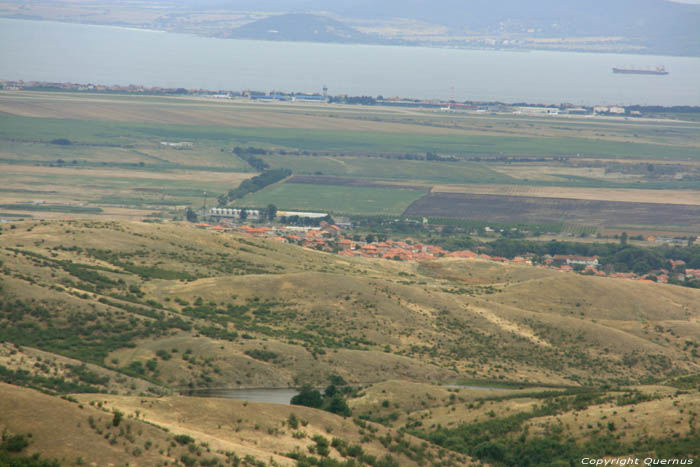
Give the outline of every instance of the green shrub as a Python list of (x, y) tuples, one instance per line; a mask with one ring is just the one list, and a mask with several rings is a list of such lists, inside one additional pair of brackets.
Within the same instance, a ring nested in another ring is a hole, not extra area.
[(194, 438), (191, 437), (187, 435), (175, 435), (173, 439), (178, 443), (181, 445), (185, 445), (194, 443), (195, 442)]
[(188, 467), (192, 467), (196, 465), (197, 463), (197, 459), (188, 455), (181, 455), (180, 460), (184, 465)]
[(114, 427), (118, 427), (124, 416), (124, 414), (120, 411), (116, 409), (114, 409), (113, 413), (113, 417), (112, 424)]
[(22, 434), (18, 434), (9, 436), (3, 435), (2, 439), (2, 443), (0, 445), (0, 449), (9, 452), (20, 452), (26, 448), (30, 444), (26, 436)]

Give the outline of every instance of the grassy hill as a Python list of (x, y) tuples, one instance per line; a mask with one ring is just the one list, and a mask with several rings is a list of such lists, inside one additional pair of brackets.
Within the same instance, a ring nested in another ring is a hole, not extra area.
[[(391, 454), (379, 440), (388, 435), (414, 446), (420, 446), (420, 439), (381, 426), (361, 424), (321, 411), (304, 407), (256, 403), (232, 400), (176, 397), (151, 398), (105, 395), (82, 395), (62, 400), (33, 390), (0, 383), (1, 427), (14, 436), (23, 436), (30, 443), (23, 450), (26, 455), (40, 454), (42, 459), (55, 459), (63, 465), (131, 465), (135, 466), (192, 465), (268, 465), (287, 466), (298, 465), (294, 459), (320, 455), (340, 463), (355, 459), (365, 465), (418, 465), (417, 455)], [(454, 465), (467, 465), (468, 459), (457, 453), (444, 457)], [(420, 454), (426, 458), (437, 458), (437, 447), (420, 448)], [(115, 426), (115, 413), (122, 413), (122, 420)]]
[[(504, 462), (517, 453), (510, 449), (483, 451), (469, 426), (492, 432), (494, 441), (514, 448), (507, 440), (526, 429), (535, 442), (561, 424), (560, 443), (570, 436), (579, 444), (617, 441), (621, 452), (634, 452), (634, 436), (618, 431), (631, 422), (627, 410), (642, 411), (650, 440), (642, 448), (652, 452), (663, 437), (676, 448), (694, 435), (697, 387), (700, 291), (676, 286), (565, 274), (544, 269), (473, 260), (443, 259), (420, 263), (348, 258), (270, 241), (195, 229), (191, 225), (88, 221), (24, 221), (4, 225), (0, 237), (0, 380), (1, 426), (13, 434), (33, 433), (25, 454), (37, 452), (70, 465), (106, 449), (104, 458), (133, 459), (133, 465), (152, 465), (190, 455), (199, 462), (216, 456), (221, 462), (248, 455), (271, 465), (294, 465), (296, 448), (307, 457), (320, 448), (313, 435), (340, 439), (330, 452), (340, 463), (351, 460), (346, 447), (356, 444), (378, 464), (387, 453), (399, 464), (465, 465), (467, 456)], [(339, 376), (358, 388), (349, 401), (356, 421), (313, 409), (175, 396), (181, 392), (205, 388), (326, 386), (331, 376)], [(45, 419), (66, 427), (66, 439), (87, 439), (79, 445), (51, 440)], [(134, 437), (110, 425), (115, 409), (124, 413)], [(291, 411), (310, 425), (293, 431), (285, 427)], [(458, 381), (492, 389), (454, 389), (435, 384)], [(664, 413), (676, 420), (656, 428), (652, 414)], [(180, 444), (174, 434), (187, 434), (196, 442)], [(298, 465), (312, 465), (297, 454)], [(508, 429), (498, 431), (497, 423), (508, 423)], [(55, 396), (79, 393), (64, 401)], [(494, 385), (512, 389), (495, 391)]]
[[(124, 369), (166, 385), (199, 385), (222, 384), (284, 386), (307, 382), (322, 384), (333, 371), (357, 384), (395, 376), (417, 380), (452, 379), (459, 375), (548, 383), (633, 382), (679, 375), (698, 370), (697, 344), (700, 291), (672, 286), (574, 275), (529, 267), (450, 259), (421, 263), (349, 259), (270, 241), (197, 230), (187, 225), (80, 221), (26, 221), (3, 230), (2, 271), (3, 320), (0, 335), (5, 340), (116, 369)], [(248, 356), (256, 348), (275, 354), (265, 360)], [(173, 353), (173, 358), (158, 357), (158, 351)], [(241, 361), (256, 371), (241, 370)], [(181, 356), (190, 349), (189, 364)]]
[(372, 38), (363, 34), (340, 22), (327, 17), (308, 14), (284, 14), (277, 16), (272, 16), (235, 28), (231, 33), (229, 37), (243, 39), (319, 42), (332, 42), (355, 43), (369, 42)]

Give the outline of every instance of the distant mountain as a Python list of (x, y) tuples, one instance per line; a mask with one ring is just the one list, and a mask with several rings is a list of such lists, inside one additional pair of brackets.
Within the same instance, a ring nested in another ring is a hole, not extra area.
[(327, 17), (310, 14), (282, 14), (268, 17), (245, 25), (235, 29), (231, 33), (230, 38), (265, 40), (298, 41), (356, 43), (369, 42), (373, 37), (361, 33), (354, 29), (340, 22)]

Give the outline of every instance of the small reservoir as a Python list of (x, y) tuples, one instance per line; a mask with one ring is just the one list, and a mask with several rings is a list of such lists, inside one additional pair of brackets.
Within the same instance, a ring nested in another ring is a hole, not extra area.
[(289, 405), (292, 398), (300, 392), (293, 388), (251, 388), (247, 389), (229, 388), (217, 388), (215, 389), (204, 389), (183, 391), (183, 395), (198, 397), (228, 398), (253, 402), (260, 402), (282, 404)]

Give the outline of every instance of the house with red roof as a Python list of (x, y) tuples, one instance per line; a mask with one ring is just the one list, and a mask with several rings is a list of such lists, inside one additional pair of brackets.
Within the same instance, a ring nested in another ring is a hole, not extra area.
[(341, 250), (349, 249), (353, 249), (354, 245), (352, 241), (348, 239), (342, 239), (337, 242), (338, 246)]
[(700, 279), (700, 269), (686, 269), (685, 274), (686, 272), (686, 278), (691, 279)]

